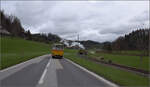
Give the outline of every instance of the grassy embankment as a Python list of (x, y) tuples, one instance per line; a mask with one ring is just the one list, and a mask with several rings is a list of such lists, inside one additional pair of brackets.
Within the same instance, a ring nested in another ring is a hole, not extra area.
[[(119, 64), (125, 65), (128, 66), (137, 68), (147, 70), (149, 70), (149, 60), (148, 56), (143, 56), (141, 60), (140, 56), (125, 55), (122, 55), (118, 53), (118, 54), (103, 53), (89, 53), (88, 57), (89, 55), (90, 58), (94, 58), (101, 59), (99, 58), (103, 57), (105, 61), (112, 60), (112, 62)], [(136, 54), (140, 54), (140, 52), (138, 51), (132, 51), (134, 52), (128, 51), (123, 51), (123, 53), (125, 53), (132, 54), (132, 53)]]
[(1, 53), (0, 51), (1, 61), (0, 68), (3, 69), (16, 64), (20, 63), (24, 61), (26, 61), (35, 57), (38, 56), (49, 53), (50, 51), (50, 45), (42, 43), (26, 40), (19, 38), (2, 37), (1, 37), (0, 40), (0, 44), (1, 48), (0, 46)]
[(116, 83), (123, 86), (140, 86), (138, 87), (148, 86), (149, 84), (149, 78), (147, 77), (140, 76), (131, 72), (123, 71), (125, 70), (120, 70), (110, 66), (106, 66), (102, 64), (97, 64), (91, 61), (81, 58), (80, 57), (75, 54), (77, 54), (77, 50), (65, 49), (65, 55), (64, 53), (65, 58), (67, 58), (84, 67), (96, 73), (101, 76), (103, 76), (103, 77)]

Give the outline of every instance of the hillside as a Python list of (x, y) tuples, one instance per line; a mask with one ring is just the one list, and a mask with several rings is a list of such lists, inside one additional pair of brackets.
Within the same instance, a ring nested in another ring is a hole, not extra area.
[(89, 40), (85, 41), (81, 41), (79, 42), (85, 46), (85, 48), (91, 49), (89, 48), (100, 48), (104, 45), (103, 44), (95, 41)]
[(21, 38), (17, 38), (13, 37), (14, 38), (8, 37), (1, 37), (0, 39), (1, 43), (0, 41), (1, 49), (0, 47), (1, 51), (1, 64), (2, 62), (1, 67), (2, 69), (8, 67), (19, 63), (30, 59), (34, 57), (49, 53), (50, 53), (50, 45), (42, 43), (35, 42), (33, 41), (25, 40)]

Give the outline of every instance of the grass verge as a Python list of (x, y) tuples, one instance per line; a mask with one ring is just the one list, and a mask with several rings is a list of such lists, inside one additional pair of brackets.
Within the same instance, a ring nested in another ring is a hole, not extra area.
[(149, 60), (148, 56), (143, 56), (141, 60), (140, 56), (136, 56), (122, 55), (116, 54), (102, 53), (95, 53), (91, 54), (91, 52), (88, 56), (92, 58), (95, 58), (100, 59), (101, 56), (102, 58), (103, 56), (104, 60), (109, 61), (107, 60), (112, 60), (112, 62), (119, 64), (125, 65), (128, 66), (137, 68), (147, 70), (148, 72), (149, 68)]
[(67, 58), (80, 65), (86, 68), (91, 71), (92, 71), (101, 76), (122, 86), (133, 86), (131, 87), (135, 86), (144, 87), (144, 86), (148, 87), (149, 85), (149, 78), (147, 77), (140, 76), (133, 73), (122, 70), (120, 70), (110, 66), (106, 66), (102, 64), (97, 64), (91, 61), (81, 58), (78, 58), (80, 57), (76, 55), (77, 51), (78, 50), (65, 49), (65, 55), (64, 53), (65, 58)]
[(35, 41), (30, 41), (19, 38), (2, 37), (1, 37), (0, 40), (1, 42), (0, 43), (1, 49), (0, 47), (1, 53), (0, 51), (1, 60), (0, 69), (3, 69), (16, 64), (20, 63), (24, 61), (26, 61), (35, 57), (38, 56), (46, 54), (50, 52), (50, 45), (42, 43), (34, 42)]

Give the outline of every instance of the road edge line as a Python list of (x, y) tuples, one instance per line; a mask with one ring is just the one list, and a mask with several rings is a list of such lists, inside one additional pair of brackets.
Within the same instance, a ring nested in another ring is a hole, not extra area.
[[(19, 67), (19, 66), (29, 62), (35, 59), (36, 57), (31, 59), (30, 59), (26, 61), (20, 63), (9, 67), (2, 70), (0, 70), (0, 73), (4, 72), (11, 69)], [(37, 56), (37, 57), (41, 57), (41, 56)], [(44, 54), (46, 55), (48, 54)], [(44, 56), (43, 54), (42, 57), (43, 56)]]
[(74, 62), (70, 60), (65, 58), (65, 60), (66, 60), (71, 63), (78, 67), (79, 68), (92, 75), (98, 79), (108, 84), (113, 87), (120, 87), (118, 85), (114, 83), (109, 81), (110, 80), (107, 80), (104, 78), (91, 71), (90, 71), (87, 69)]
[(44, 82), (44, 78), (47, 72), (47, 70), (52, 60), (51, 57), (49, 61), (47, 64), (45, 70), (44, 68), (44, 72), (43, 72), (41, 77), (39, 81), (38, 80), (38, 84), (42, 84)]

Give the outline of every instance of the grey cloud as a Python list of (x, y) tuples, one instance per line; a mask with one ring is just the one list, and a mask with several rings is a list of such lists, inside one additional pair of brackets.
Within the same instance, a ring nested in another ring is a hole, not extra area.
[(46, 20), (50, 18), (48, 18), (49, 11), (52, 7), (54, 3), (53, 2), (49, 2), (49, 5), (44, 5), (46, 4), (46, 0), (45, 2), (36, 1), (38, 2), (32, 1), (28, 1), (30, 2), (24, 1), (23, 2), (19, 2), (15, 4), (15, 9), (16, 7), (15, 12), (16, 10), (15, 15), (20, 18), (22, 23), (27, 26), (31, 26), (36, 27), (40, 26), (43, 22), (48, 21)]
[[(148, 5), (147, 2), (135, 2), (137, 1), (131, 2), (125, 2), (127, 1), (121, 2), (118, 1), (114, 2), (105, 2), (107, 1), (99, 2), (94, 1), (96, 2), (81, 1), (83, 2), (77, 1), (70, 1), (72, 2), (66, 1), (36, 1), (29, 2), (31, 1), (28, 2), (18, 2), (11, 7), (15, 8), (15, 9), (13, 13), (21, 20), (23, 26), (24, 26), (31, 30), (32, 33), (43, 32), (47, 33), (51, 32), (52, 33), (57, 34), (63, 38), (70, 39), (76, 39), (77, 34), (79, 34), (82, 41), (83, 40), (92, 40), (101, 42), (106, 41), (111, 41), (118, 37), (118, 36), (122, 35), (131, 31), (131, 27), (135, 29), (138, 24), (147, 22), (149, 17), (147, 13), (150, 11), (147, 9)], [(4, 8), (4, 10), (7, 9), (6, 11), (9, 11), (9, 8)]]
[(105, 28), (104, 29), (99, 31), (100, 34), (115, 34), (122, 35), (123, 34), (128, 33), (132, 30), (131, 29), (129, 25), (119, 25), (115, 27), (111, 27)]
[(141, 22), (149, 20), (149, 12), (147, 11), (143, 11), (141, 14), (137, 15), (132, 19), (129, 21), (134, 22), (138, 22), (136, 21)]

